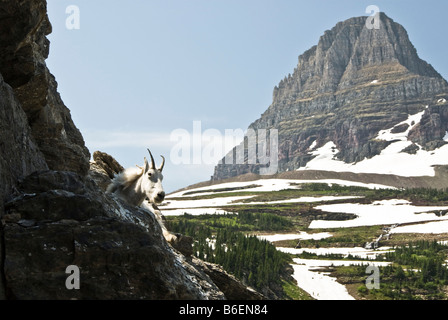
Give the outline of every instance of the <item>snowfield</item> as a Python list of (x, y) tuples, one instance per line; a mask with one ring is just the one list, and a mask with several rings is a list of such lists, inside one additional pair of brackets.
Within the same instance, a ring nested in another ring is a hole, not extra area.
[(304, 180), (298, 179), (259, 179), (259, 180), (240, 182), (231, 182), (202, 187), (186, 190), (176, 192), (168, 195), (168, 198), (174, 198), (186, 196), (199, 196), (216, 194), (220, 191), (213, 191), (218, 189), (245, 188), (245, 189), (235, 191), (257, 192), (272, 191), (278, 191), (288, 189), (300, 189), (299, 184), (308, 183), (326, 183), (330, 185), (335, 184), (346, 186), (357, 186), (372, 189), (390, 189), (394, 187), (378, 184), (357, 182), (345, 180), (335, 179)]
[(269, 242), (273, 242), (285, 240), (308, 240), (310, 239), (319, 240), (327, 238), (332, 237), (332, 234), (327, 232), (318, 233), (314, 233), (310, 234), (305, 232), (301, 232), (297, 234), (284, 234), (262, 235), (257, 235), (258, 238), (269, 241)]
[(259, 202), (248, 202), (250, 203), (237, 202), (240, 200), (249, 199), (255, 196), (239, 196), (235, 197), (222, 197), (210, 199), (186, 200), (171, 200), (162, 206), (160, 206), (164, 215), (183, 215), (185, 212), (193, 215), (207, 214), (224, 214), (229, 212), (218, 208), (228, 206), (245, 205), (249, 204), (252, 205), (271, 204), (316, 202), (336, 200), (342, 200), (360, 198), (355, 196), (333, 196), (311, 197), (305, 197), (275, 201)]
[(349, 248), (306, 248), (300, 249), (277, 247), (280, 251), (292, 254), (300, 254), (306, 251), (320, 255), (331, 254), (342, 254), (346, 257), (350, 255), (366, 260), (328, 260), (308, 259), (294, 258), (292, 266), (294, 271), (293, 276), (301, 288), (309, 293), (314, 298), (318, 300), (355, 300), (347, 291), (344, 285), (338, 283), (334, 277), (329, 276), (328, 272), (317, 271), (315, 270), (323, 267), (334, 266), (367, 265), (381, 266), (385, 266), (391, 264), (387, 262), (370, 261), (379, 254), (391, 251), (389, 247), (383, 247), (379, 250), (372, 250), (359, 247)]
[(443, 221), (439, 221), (429, 222), (423, 223), (397, 227), (391, 230), (391, 233), (416, 233), (437, 234), (448, 233), (448, 220), (441, 220)]
[(377, 201), (371, 204), (364, 204), (350, 203), (323, 205), (314, 207), (327, 212), (337, 212), (351, 213), (357, 215), (356, 219), (342, 221), (320, 220), (313, 220), (309, 227), (313, 229), (320, 228), (341, 228), (378, 225), (390, 225), (398, 223), (403, 223), (420, 222), (436, 220), (448, 220), (448, 215), (440, 217), (429, 211), (434, 211), (447, 210), (448, 207), (424, 206), (415, 206), (404, 200), (395, 199), (391, 200)]
[[(213, 190), (219, 189), (240, 188), (247, 188), (239, 191), (261, 192), (264, 191), (277, 191), (287, 189), (293, 189), (298, 187), (290, 184), (293, 183), (301, 183), (297, 180), (279, 179), (261, 179), (253, 181), (237, 182), (233, 182), (223, 183), (215, 185), (196, 188), (177, 192), (169, 195), (170, 198), (186, 196), (198, 196), (214, 194), (218, 192)], [(194, 194), (188, 194), (194, 192)]]
[(401, 151), (413, 143), (409, 141), (397, 141), (392, 143), (378, 155), (369, 159), (365, 159), (356, 163), (346, 163), (340, 160), (334, 159), (335, 155), (339, 152), (333, 142), (329, 142), (312, 153), (315, 157), (303, 167), (296, 170), (322, 170), (340, 172), (391, 174), (410, 177), (415, 176), (435, 176), (434, 165), (448, 165), (448, 144), (432, 151), (425, 151), (421, 149), (414, 154), (409, 154)]
[[(369, 159), (365, 159), (356, 163), (346, 163), (335, 158), (335, 156), (339, 151), (334, 143), (330, 141), (323, 146), (309, 153), (316, 156), (307, 165), (296, 170), (322, 170), (340, 172), (390, 174), (409, 177), (414, 176), (435, 176), (434, 165), (448, 165), (448, 144), (432, 151), (425, 151), (418, 145), (419, 149), (415, 154), (411, 154), (401, 151), (413, 143), (407, 139), (410, 131), (415, 125), (419, 123), (424, 112), (423, 111), (416, 114), (408, 116), (408, 119), (398, 124), (393, 127), (379, 132), (376, 138), (377, 140), (394, 141), (378, 155)], [(392, 129), (397, 126), (404, 124), (409, 124), (407, 130), (401, 133), (392, 133)], [(448, 133), (443, 140), (448, 141)]]
[[(285, 179), (258, 179), (260, 180), (241, 182), (232, 182), (180, 191), (169, 195), (164, 203), (159, 206), (165, 216), (181, 215), (188, 213), (194, 215), (207, 214), (224, 214), (228, 212), (220, 208), (227, 206), (246, 205), (278, 204), (283, 203), (306, 203), (326, 201), (354, 199), (360, 197), (352, 196), (333, 196), (311, 197), (303, 197), (291, 199), (261, 202), (254, 202), (244, 203), (240, 201), (255, 197), (255, 195), (226, 197), (219, 197), (220, 192), (219, 189), (224, 189), (243, 188), (231, 192), (255, 192), (278, 191), (288, 189), (300, 189), (300, 183), (326, 183), (330, 185), (337, 184), (347, 186), (356, 186), (365, 187), (371, 189), (377, 189), (392, 188), (385, 185), (364, 183), (335, 179), (307, 180)], [(181, 199), (188, 197), (200, 197), (208, 195), (216, 195), (216, 197), (209, 199)]]
[(185, 200), (170, 200), (164, 205), (160, 207), (164, 210), (188, 208), (212, 207), (216, 207), (233, 205), (234, 202), (255, 197), (253, 196), (236, 196), (234, 197), (220, 197), (209, 199)]
[(185, 200), (173, 200), (167, 201), (167, 203), (160, 207), (164, 209), (164, 210), (168, 210), (186, 208), (214, 207), (241, 205), (249, 204), (253, 205), (266, 204), (297, 203), (314, 202), (328, 201), (339, 200), (345, 200), (349, 199), (362, 198), (357, 196), (333, 196), (311, 197), (303, 197), (290, 199), (280, 200), (261, 202), (251, 202), (247, 203), (239, 202), (237, 201), (242, 200), (253, 198), (255, 196), (237, 196), (235, 197), (219, 197), (211, 199)]
[(314, 298), (318, 300), (355, 300), (348, 292), (344, 285), (338, 283), (334, 277), (329, 276), (329, 272), (316, 271), (312, 271), (323, 267), (334, 266), (365, 265), (368, 266), (368, 265), (381, 266), (391, 264), (387, 262), (365, 261), (327, 260), (303, 259), (297, 258), (292, 259), (296, 263), (292, 265), (294, 271), (293, 276), (297, 282), (299, 287), (306, 291)]
[(298, 286), (310, 294), (314, 298), (318, 300), (355, 300), (348, 292), (344, 285), (338, 283), (335, 278), (328, 276), (328, 273), (321, 272), (317, 272), (310, 270), (314, 267), (319, 267), (316, 264), (324, 260), (312, 260), (298, 259), (292, 259), (296, 263), (292, 265), (294, 273), (293, 272), (293, 277), (297, 282)]
[(261, 204), (272, 204), (291, 203), (300, 203), (319, 202), (324, 201), (345, 200), (358, 198), (362, 198), (363, 197), (353, 196), (322, 196), (320, 197), (302, 197), (298, 198), (281, 200), (262, 202), (250, 202), (250, 204), (258, 205)]

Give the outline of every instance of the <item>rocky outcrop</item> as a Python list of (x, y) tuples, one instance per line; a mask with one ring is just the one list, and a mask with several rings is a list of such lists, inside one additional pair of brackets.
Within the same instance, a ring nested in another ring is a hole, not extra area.
[(192, 262), (197, 266), (212, 279), (215, 284), (224, 292), (227, 299), (232, 300), (262, 300), (266, 299), (264, 296), (253, 289), (244, 285), (238, 280), (233, 276), (229, 274), (224, 270), (219, 265), (208, 262), (203, 261), (196, 258), (192, 258)]
[[(63, 104), (56, 90), (56, 83), (46, 67), (45, 60), (48, 55), (49, 43), (45, 36), (52, 30), (48, 20), (45, 1), (11, 1), (5, 0), (0, 2), (0, 147), (0, 219), (4, 214), (4, 203), (16, 190), (18, 180), (38, 170), (46, 170), (50, 167), (87, 173), (89, 154), (78, 131), (72, 122), (69, 111)], [(4, 272), (0, 272), (0, 299), (6, 297)], [(3, 266), (3, 249), (5, 245), (2, 228), (0, 228), (0, 266)]]
[[(18, 187), (20, 194), (6, 203), (3, 218), (3, 264), (6, 298), (11, 299), (207, 299), (225, 299), (224, 295), (207, 275), (186, 260), (184, 256), (177, 252), (164, 240), (159, 224), (151, 213), (145, 210), (128, 206), (118, 199), (107, 196), (98, 189), (93, 181), (85, 181), (74, 172), (45, 171), (35, 173), (23, 179)], [(76, 265), (80, 270), (80, 290), (68, 290), (65, 284), (69, 275), (64, 272), (69, 265)]]
[[(211, 265), (193, 257), (184, 256), (165, 241), (159, 223), (151, 212), (143, 209), (129, 206), (118, 198), (105, 194), (93, 180), (85, 179), (73, 172), (48, 170), (34, 173), (21, 180), (17, 188), (17, 195), (5, 204), (5, 211), (2, 217), (3, 267), (3, 290), (5, 299), (158, 299), (263, 299), (262, 295), (247, 287), (216, 265)], [(70, 266), (75, 266), (80, 269), (79, 289), (68, 289), (65, 284), (69, 275), (65, 269)]]
[(0, 74), (0, 173), (0, 199), (8, 196), (13, 190), (19, 177), (23, 177), (37, 170), (43, 170), (48, 169), (44, 156), (38, 147), (29, 127), (26, 115), (22, 108), (20, 103), (14, 94), (13, 89), (5, 82)]
[(124, 170), (124, 168), (117, 162), (115, 158), (114, 158), (108, 154), (100, 151), (96, 151), (93, 153), (93, 157), (94, 163), (100, 167), (106, 172), (109, 179), (113, 179), (116, 174), (118, 174)]
[(0, 7), (0, 73), (8, 85), (12, 87), (15, 96), (25, 114), (34, 141), (43, 155), (49, 168), (53, 170), (69, 170), (85, 175), (89, 169), (89, 162), (90, 154), (84, 143), (83, 137), (72, 121), (70, 112), (63, 102), (57, 90), (57, 84), (54, 77), (47, 68), (45, 61), (49, 53), (49, 42), (46, 37), (51, 31), (51, 25), (48, 18), (46, 8), (46, 1), (36, 0), (29, 0), (25, 1), (2, 1)]
[(106, 153), (99, 151), (95, 151), (93, 154), (93, 161), (90, 162), (90, 169), (88, 174), (90, 178), (94, 180), (100, 188), (104, 191), (106, 191), (114, 176), (124, 170), (124, 169), (113, 157)]
[[(442, 106), (448, 97), (448, 84), (434, 69), (431, 65), (420, 59), (404, 28), (381, 12), (379, 29), (370, 29), (365, 27), (366, 17), (352, 18), (339, 23), (321, 37), (318, 44), (301, 55), (294, 72), (283, 79), (274, 89), (272, 103), (259, 119), (250, 125), (249, 129), (277, 129), (279, 134), (278, 151), (278, 162), (279, 172), (297, 169), (306, 165), (313, 157), (309, 150), (321, 147), (331, 140), (339, 151), (337, 158), (349, 163), (360, 161), (378, 154), (387, 146), (389, 142), (375, 139), (379, 131), (389, 128), (407, 119), (409, 115), (425, 110), (429, 106), (421, 123), (409, 136), (412, 141), (420, 144), (428, 150), (444, 143), (442, 139), (448, 127)], [(217, 180), (251, 172), (259, 173), (261, 165), (248, 163), (246, 153), (246, 161), (241, 164), (226, 164), (224, 160), (216, 166), (213, 179)], [(243, 147), (248, 148), (246, 139)]]
[(444, 139), (447, 134), (448, 128), (448, 104), (445, 99), (441, 98), (437, 103), (428, 107), (425, 111), (420, 122), (410, 131), (409, 136), (412, 141), (422, 146), (428, 150), (433, 150), (447, 143)]

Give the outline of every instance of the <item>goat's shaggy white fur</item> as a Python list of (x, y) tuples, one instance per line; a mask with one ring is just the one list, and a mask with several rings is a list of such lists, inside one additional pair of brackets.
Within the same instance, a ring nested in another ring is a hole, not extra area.
[[(127, 203), (136, 206), (140, 206), (153, 213), (162, 229), (165, 239), (170, 242), (176, 240), (177, 237), (168, 231), (165, 226), (163, 220), (163, 215), (155, 204), (163, 201), (165, 194), (161, 183), (163, 178), (162, 172), (165, 160), (162, 156), (163, 161), (160, 167), (156, 168), (151, 152), (148, 149), (151, 159), (151, 163), (150, 165), (145, 157), (144, 162), (144, 167), (137, 166), (129, 168), (123, 171), (116, 176), (108, 187), (106, 192), (114, 194)], [(145, 202), (145, 198), (149, 198), (149, 203)]]
[(114, 178), (112, 182), (108, 187), (107, 192), (112, 193), (119, 189), (123, 189), (123, 190), (129, 187), (138, 179), (142, 176), (144, 172), (144, 168), (135, 168), (131, 167), (121, 172)]

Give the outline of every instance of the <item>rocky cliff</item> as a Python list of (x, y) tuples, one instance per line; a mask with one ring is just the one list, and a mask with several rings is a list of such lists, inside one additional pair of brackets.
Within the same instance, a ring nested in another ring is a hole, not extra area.
[(49, 53), (49, 42), (46, 37), (51, 31), (51, 25), (48, 18), (46, 8), (46, 1), (2, 1), (0, 7), (0, 71), (4, 80), (12, 89), (26, 116), (31, 135), (42, 154), (49, 168), (55, 170), (69, 170), (84, 174), (88, 172), (90, 155), (84, 144), (83, 138), (71, 119), (70, 112), (61, 99), (57, 91), (57, 84), (54, 77), (47, 68), (45, 61)]
[[(207, 264), (182, 253), (166, 242), (159, 224), (152, 213), (141, 208), (132, 207), (103, 191), (112, 176), (123, 168), (111, 157), (99, 152), (94, 155), (94, 162), (89, 163), (90, 156), (82, 137), (57, 91), (57, 84), (45, 63), (50, 48), (46, 36), (52, 30), (46, 11), (46, 2), (42, 0), (0, 0), (0, 220), (0, 299), (261, 299), (261, 295), (245, 286), (218, 266)], [(79, 278), (70, 278), (72, 272), (69, 265), (79, 269)], [(65, 285), (69, 279), (78, 281), (79, 288)]]
[[(395, 128), (396, 133), (400, 130), (405, 131), (412, 126), (406, 138), (415, 145), (406, 151), (424, 150), (429, 151), (439, 148), (447, 143), (444, 138), (448, 129), (446, 114), (448, 94), (448, 84), (429, 64), (419, 58), (416, 50), (410, 41), (406, 29), (381, 12), (379, 29), (370, 29), (366, 27), (366, 17), (352, 18), (339, 23), (333, 28), (322, 35), (317, 45), (300, 55), (297, 67), (273, 89), (273, 102), (260, 118), (250, 125), (249, 129), (277, 129), (279, 134), (278, 143), (278, 172), (292, 171), (305, 167), (317, 154), (312, 152), (331, 142), (337, 153), (334, 158), (347, 163), (356, 163), (380, 154), (392, 142), (377, 138), (379, 132), (393, 127), (409, 118), (409, 116), (424, 111), (421, 121)], [(216, 166), (213, 179), (219, 180), (247, 173), (258, 173), (262, 165), (247, 163), (247, 153), (245, 163), (226, 164), (224, 159)], [(247, 138), (244, 146), (247, 152)], [(323, 167), (318, 170), (332, 170)], [(376, 173), (373, 167), (371, 173)]]

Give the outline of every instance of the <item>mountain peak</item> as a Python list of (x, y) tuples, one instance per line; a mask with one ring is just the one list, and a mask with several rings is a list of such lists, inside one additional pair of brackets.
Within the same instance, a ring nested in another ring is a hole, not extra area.
[[(324, 32), (317, 44), (299, 56), (297, 67), (274, 88), (272, 103), (262, 116), (248, 127), (252, 129), (278, 129), (279, 137), (279, 152), (278, 157), (279, 171), (297, 170), (304, 167), (316, 156), (310, 149), (321, 147), (331, 142), (338, 151), (335, 158), (346, 163), (354, 163), (381, 153), (391, 142), (377, 139), (378, 133), (406, 120), (411, 115), (421, 112), (425, 125), (416, 124), (409, 133), (409, 144), (420, 144), (412, 149), (430, 150), (445, 144), (444, 134), (448, 129), (448, 112), (445, 119), (444, 109), (436, 110), (431, 106), (441, 107), (438, 102), (448, 98), (448, 84), (431, 65), (419, 58), (417, 51), (409, 39), (408, 33), (403, 26), (395, 22), (384, 13), (380, 13), (377, 28), (371, 28), (366, 25), (368, 17), (354, 17), (338, 23), (331, 29)], [(259, 173), (260, 165), (236, 164), (226, 164), (224, 161), (215, 168), (214, 179), (228, 178), (243, 173)], [(424, 120), (437, 117), (437, 121)]]
[(282, 80), (274, 90), (274, 99), (284, 99), (291, 93), (307, 98), (316, 93), (332, 93), (352, 87), (366, 81), (373, 81), (381, 75), (393, 73), (395, 78), (397, 70), (403, 74), (414, 74), (442, 78), (429, 64), (419, 58), (416, 50), (410, 41), (406, 30), (399, 24), (395, 22), (384, 13), (380, 13), (380, 19), (379, 28), (366, 28), (367, 17), (354, 17), (338, 23), (330, 30), (325, 31), (319, 40), (318, 44), (299, 56), (297, 67), (291, 76)]

